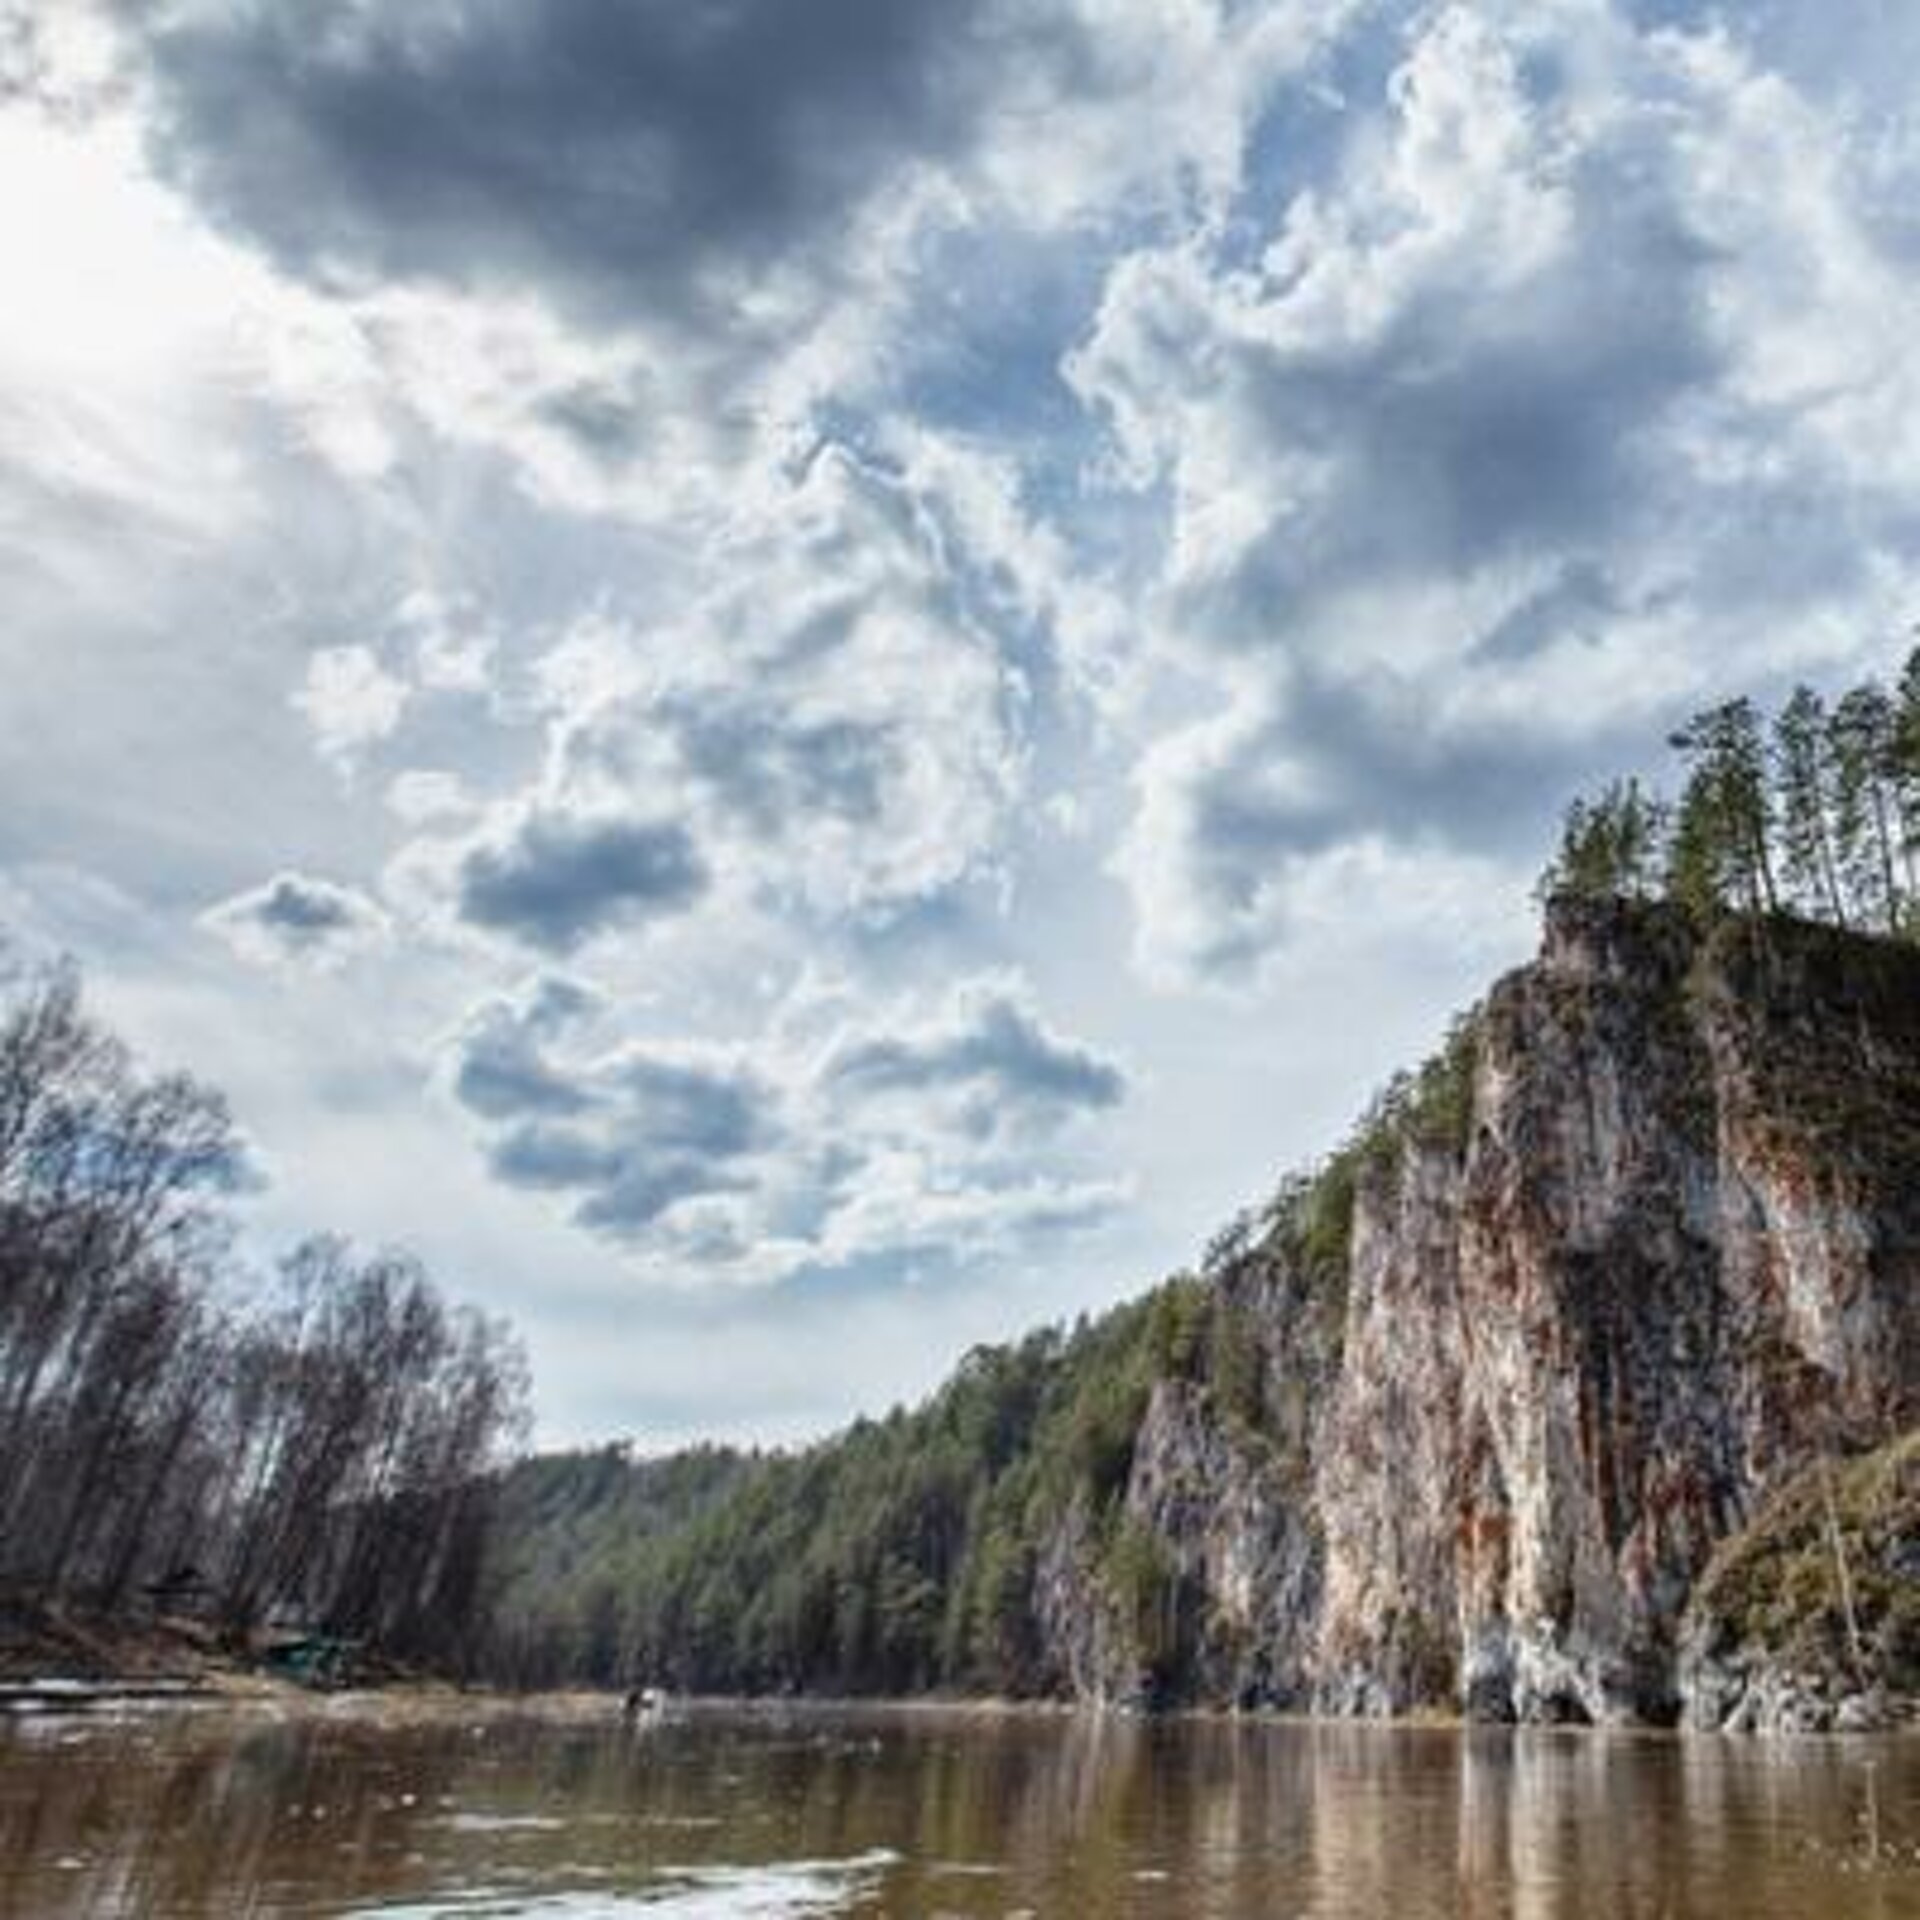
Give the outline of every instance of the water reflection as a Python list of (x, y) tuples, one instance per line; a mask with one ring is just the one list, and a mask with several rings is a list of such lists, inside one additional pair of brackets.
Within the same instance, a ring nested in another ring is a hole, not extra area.
[(1920, 1742), (1760, 1743), (1621, 1736), (910, 1711), (699, 1713), (643, 1727), (455, 1711), (400, 1725), (351, 1712), (277, 1723), (228, 1714), (0, 1725), (0, 1914), (35, 1916), (369, 1913), (723, 1916), (818, 1915), (1300, 1916), (1300, 1920), (1665, 1920), (1694, 1915), (1757, 1920), (1920, 1920)]

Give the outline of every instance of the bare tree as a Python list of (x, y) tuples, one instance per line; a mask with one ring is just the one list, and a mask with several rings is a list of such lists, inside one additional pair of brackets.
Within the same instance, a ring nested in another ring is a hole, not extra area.
[(240, 1629), (281, 1607), (431, 1658), (457, 1648), (482, 1589), (479, 1571), (499, 1450), (518, 1433), (527, 1384), (516, 1344), (505, 1328), (448, 1306), (417, 1262), (393, 1252), (360, 1259), (341, 1239), (319, 1236), (295, 1248), (266, 1287), (233, 1267), (223, 1205), (239, 1159), (224, 1100), (185, 1074), (144, 1075), (123, 1046), (88, 1017), (72, 967), (0, 973), (0, 1577), (41, 1592), (121, 1606), (140, 1583), (192, 1563), (215, 1585), (228, 1624)]

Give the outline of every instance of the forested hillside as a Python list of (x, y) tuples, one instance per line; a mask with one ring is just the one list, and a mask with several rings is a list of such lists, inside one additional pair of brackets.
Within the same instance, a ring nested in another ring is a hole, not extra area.
[(764, 1691), (798, 1687), (907, 1691), (942, 1685), (1027, 1689), (1042, 1684), (1027, 1605), (1046, 1521), (1075, 1498), (1112, 1515), (1155, 1370), (1207, 1333), (1203, 1293), (1177, 1286), (1067, 1333), (1046, 1330), (1013, 1347), (977, 1349), (927, 1406), (856, 1424), (838, 1438), (795, 1454), (696, 1453), (648, 1463), (602, 1452), (524, 1462), (507, 1477), (503, 1531), (516, 1542), (495, 1619), (507, 1675), (527, 1683), (575, 1677), (610, 1685), (643, 1674), (689, 1688)]

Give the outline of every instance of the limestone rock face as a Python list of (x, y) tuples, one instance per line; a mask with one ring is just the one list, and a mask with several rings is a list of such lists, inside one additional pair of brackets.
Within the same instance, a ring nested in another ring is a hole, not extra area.
[[(1618, 903), (1551, 909), (1540, 958), (1497, 985), (1471, 1025), (1466, 1096), (1444, 1139), (1410, 1132), (1358, 1175), (1340, 1285), (1306, 1280), (1278, 1241), (1249, 1246), (1223, 1262), (1213, 1281), (1261, 1343), (1262, 1402), (1249, 1419), (1222, 1413), (1217, 1395), (1174, 1379), (1156, 1387), (1138, 1435), (1125, 1497), (1128, 1520), (1157, 1544), (1173, 1596), (1157, 1647), (1161, 1670), (1190, 1698), (1271, 1701), (1378, 1715), (1431, 1704), (1526, 1720), (1674, 1720), (1707, 1667), (1681, 1659), (1681, 1618), (1707, 1561), (1775, 1486), (1815, 1457), (1877, 1445), (1920, 1420), (1920, 952), (1801, 925), (1735, 926), (1703, 938), (1668, 908)], [(1110, 1697), (1129, 1687), (1139, 1635), (1086, 1629), (1059, 1578), (1042, 1626), (1074, 1691)]]

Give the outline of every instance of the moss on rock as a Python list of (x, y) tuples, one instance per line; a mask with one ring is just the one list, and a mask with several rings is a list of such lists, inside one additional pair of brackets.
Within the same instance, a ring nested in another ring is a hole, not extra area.
[[(1745, 1527), (1721, 1544), (1695, 1590), (1689, 1611), (1690, 1636), (1706, 1657), (1724, 1666), (1785, 1668), (1838, 1692), (1877, 1686), (1902, 1694), (1920, 1694), (1920, 1428), (1876, 1451), (1850, 1459), (1817, 1463), (1786, 1482)], [(1860, 1645), (1857, 1660), (1847, 1617), (1849, 1592)]]

